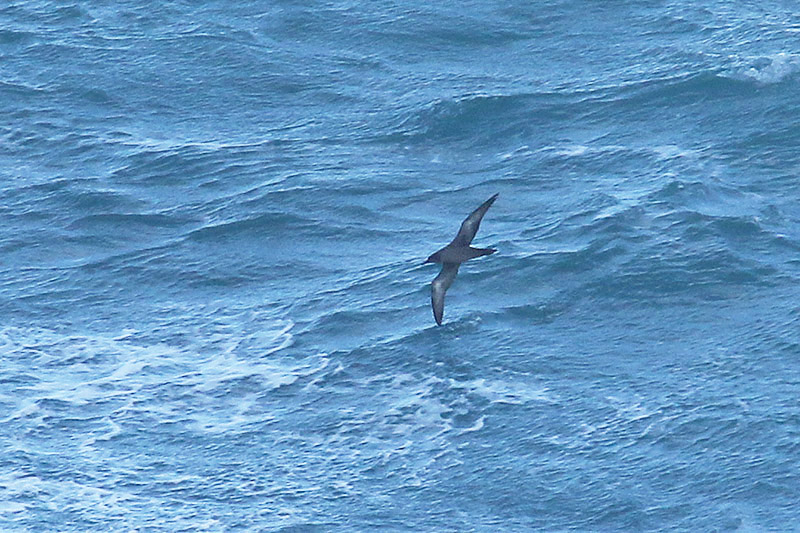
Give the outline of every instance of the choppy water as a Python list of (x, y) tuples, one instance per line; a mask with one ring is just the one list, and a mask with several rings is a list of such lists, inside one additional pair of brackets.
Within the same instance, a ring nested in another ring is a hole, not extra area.
[[(800, 521), (800, 288), (800, 15), (792, 2), (406, 2), (65, 2), (25, 0), (0, 5), (0, 451), (0, 529), (42, 531), (337, 531), (796, 530)], [(452, 238), (465, 215), (494, 192), (500, 192), (474, 243), (501, 251), (464, 265), (448, 296), (444, 327), (433, 325), (428, 285), (439, 270), (421, 261)]]

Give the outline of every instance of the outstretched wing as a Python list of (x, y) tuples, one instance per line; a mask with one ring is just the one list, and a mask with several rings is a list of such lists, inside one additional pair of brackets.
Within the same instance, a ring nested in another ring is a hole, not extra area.
[(445, 294), (447, 290), (452, 284), (458, 272), (459, 267), (459, 263), (444, 263), (442, 269), (439, 274), (432, 282), (431, 297), (434, 317), (436, 321), (437, 325), (441, 325), (443, 316)]
[(482, 219), (485, 214), (499, 195), (499, 193), (494, 195), (469, 215), (463, 222), (457, 235), (450, 244), (453, 246), (467, 246), (472, 242), (479, 228)]

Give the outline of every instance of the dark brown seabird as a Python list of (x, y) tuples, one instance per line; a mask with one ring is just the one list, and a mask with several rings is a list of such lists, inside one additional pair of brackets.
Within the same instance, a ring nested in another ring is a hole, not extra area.
[(461, 263), (473, 258), (492, 254), (498, 250), (488, 248), (484, 249), (469, 247), (478, 230), (482, 219), (499, 194), (495, 194), (475, 210), (464, 220), (456, 237), (445, 247), (431, 255), (424, 263), (442, 263), (442, 269), (432, 283), (431, 297), (434, 317), (438, 326), (442, 324), (445, 293), (452, 284), (457, 274)]

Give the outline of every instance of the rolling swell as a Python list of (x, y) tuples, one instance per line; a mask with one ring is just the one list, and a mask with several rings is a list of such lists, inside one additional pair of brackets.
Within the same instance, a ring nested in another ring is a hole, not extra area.
[[(689, 112), (696, 106), (712, 100), (722, 105), (727, 99), (744, 100), (756, 97), (765, 84), (789, 81), (794, 74), (791, 66), (764, 69), (766, 73), (746, 69), (744, 74), (717, 69), (590, 88), (506, 94), (476, 94), (435, 101), (409, 113), (393, 134), (407, 141), (422, 142), (430, 141), (451, 142), (468, 140), (478, 146), (495, 139), (511, 140), (536, 136), (547, 138), (549, 126), (572, 123), (577, 120), (592, 125), (598, 119), (626, 122), (640, 120), (645, 109), (651, 120), (654, 113), (666, 116)], [(770, 75), (772, 69), (781, 73)]]

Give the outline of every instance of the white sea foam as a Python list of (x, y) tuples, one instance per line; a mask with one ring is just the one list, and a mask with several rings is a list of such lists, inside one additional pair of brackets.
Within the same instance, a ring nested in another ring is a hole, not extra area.
[[(178, 347), (160, 342), (141, 342), (133, 330), (109, 335), (66, 335), (42, 329), (27, 330), (16, 328), (0, 331), (0, 343), (8, 360), (0, 375), (9, 383), (18, 376), (28, 376), (24, 383), (1, 392), (4, 401), (13, 405), (2, 421), (22, 423), (29, 427), (41, 425), (54, 414), (45, 400), (63, 402), (70, 417), (86, 418), (81, 409), (108, 404), (106, 412), (92, 411), (92, 417), (102, 416), (106, 429), (83, 440), (84, 446), (115, 437), (124, 431), (115, 418), (130, 412), (143, 409), (172, 421), (182, 418), (194, 419), (199, 429), (222, 431), (257, 419), (264, 414), (245, 415), (256, 404), (256, 394), (293, 383), (300, 377), (314, 373), (327, 365), (327, 359), (314, 356), (303, 360), (274, 356), (292, 344), (292, 323), (287, 321), (273, 321), (262, 330), (251, 331), (233, 330), (226, 337), (220, 334), (209, 335), (202, 341)], [(198, 398), (209, 397), (205, 405), (187, 407), (180, 393), (174, 392), (174, 401), (153, 403), (151, 395), (158, 390), (168, 391), (174, 389), (190, 389)], [(241, 379), (254, 379), (258, 390), (218, 396), (218, 389)], [(31, 375), (28, 369), (32, 366), (44, 369)]]
[(697, 151), (683, 148), (677, 145), (671, 144), (666, 145), (657, 145), (652, 147), (652, 152), (655, 153), (658, 158), (664, 160), (668, 160), (678, 158), (698, 157), (699, 155)]
[(792, 77), (800, 71), (800, 55), (792, 53), (779, 52), (773, 55), (764, 57), (750, 58), (746, 62), (750, 64), (739, 68), (739, 75), (763, 84), (773, 84), (782, 82), (788, 78)]
[(500, 160), (508, 160), (521, 155), (526, 155), (531, 153), (531, 148), (527, 145), (522, 145), (514, 150), (500, 155)]
[[(75, 466), (84, 465), (87, 476), (73, 476), (66, 472), (57, 476), (32, 475), (13, 468), (0, 475), (0, 491), (5, 494), (0, 512), (11, 521), (24, 521), (31, 510), (45, 500), (61, 509), (82, 513), (88, 508), (111, 523), (123, 526), (131, 507), (161, 507), (157, 497), (150, 501), (120, 488), (108, 489), (105, 481), (91, 478), (90, 473), (108, 463), (114, 440), (143, 424), (179, 424), (178, 430), (190, 438), (192, 432), (207, 434), (242, 431), (255, 423), (269, 423), (273, 417), (260, 407), (259, 399), (273, 390), (325, 369), (328, 363), (327, 357), (311, 356), (299, 359), (278, 354), (292, 343), (292, 322), (279, 320), (260, 325), (228, 323), (230, 340), (212, 336), (180, 346), (144, 341), (138, 331), (99, 335), (71, 335), (43, 329), (8, 328), (0, 331), (0, 344), (3, 348), (4, 364), (0, 371), (0, 399), (9, 409), (0, 421), (15, 436), (6, 440), (5, 453), (72, 455)], [(174, 508), (164, 520), (202, 530), (202, 523)], [(125, 455), (116, 459), (108, 475), (121, 476), (127, 468), (137, 469), (136, 459)], [(174, 473), (159, 474), (174, 482)], [(36, 434), (35, 446), (27, 439), (30, 434)]]
[(451, 387), (461, 388), (484, 397), (492, 403), (521, 405), (531, 402), (544, 402), (551, 403), (555, 401), (547, 389), (538, 385), (521, 381), (501, 380), (489, 380), (481, 378), (470, 381), (460, 381), (450, 380)]
[(623, 152), (630, 149), (628, 147), (620, 145), (608, 145), (590, 146), (578, 144), (550, 148), (555, 155), (566, 157), (580, 157), (586, 155), (602, 155)]
[(126, 510), (133, 500), (142, 500), (118, 488), (111, 490), (83, 482), (77, 482), (71, 479), (60, 479), (50, 478), (18, 472), (0, 472), (0, 488), (4, 494), (3, 503), (0, 508), (4, 508), (6, 516), (17, 514), (17, 519), (24, 519), (28, 508), (38, 501), (46, 501), (48, 507), (62, 511), (90, 508), (102, 514), (109, 523), (125, 523)]

